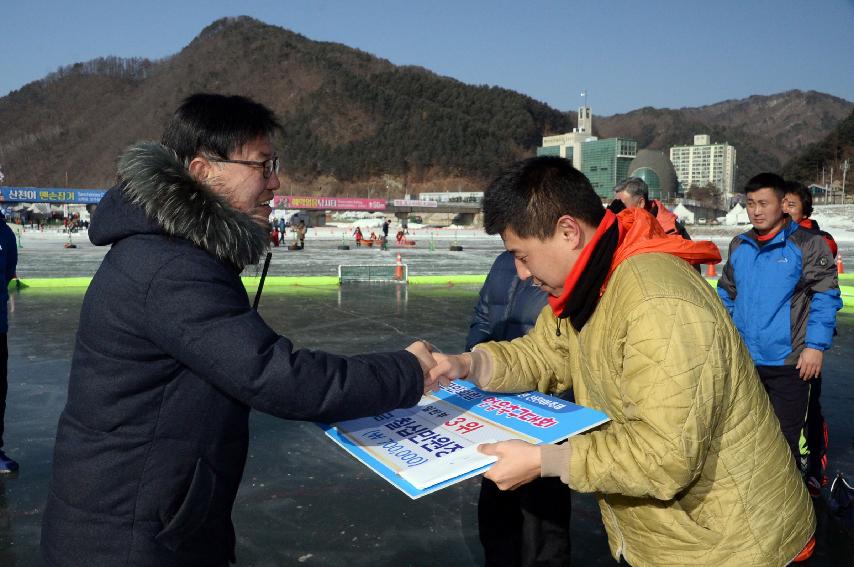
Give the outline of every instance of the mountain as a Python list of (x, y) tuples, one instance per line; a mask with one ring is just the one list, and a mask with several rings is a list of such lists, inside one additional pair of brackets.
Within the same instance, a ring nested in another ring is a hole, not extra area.
[(470, 86), (416, 67), (398, 67), (385, 60), (342, 45), (312, 41), (300, 35), (245, 17), (216, 20), (178, 54), (158, 62), (105, 59), (71, 66), (0, 98), (0, 159), (9, 183), (20, 185), (64, 185), (66, 172), (69, 186), (110, 186), (115, 176), (115, 159), (122, 149), (138, 139), (157, 139), (172, 110), (190, 93), (206, 91), (246, 95), (273, 108), (285, 127), (280, 146), (285, 182), (310, 190), (322, 186), (334, 194), (343, 182), (364, 182), (376, 187), (387, 185), (401, 193), (403, 182), (441, 181), (463, 183), (491, 177), (505, 164), (528, 155), (545, 131), (558, 132), (572, 128), (568, 115), (524, 95), (496, 87)]
[[(157, 139), (173, 109), (189, 94), (201, 91), (246, 95), (274, 109), (284, 126), (280, 147), (284, 191), (300, 194), (378, 194), (399, 195), (407, 191), (479, 188), (507, 164), (533, 153), (542, 136), (570, 131), (575, 121), (572, 113), (561, 112), (527, 96), (498, 87), (468, 85), (418, 67), (404, 67), (344, 45), (310, 40), (295, 33), (245, 17), (215, 20), (179, 53), (158, 61), (109, 57), (67, 66), (0, 99), (0, 160), (9, 185), (108, 187), (115, 179), (115, 160), (123, 148), (140, 139)], [(805, 146), (821, 139), (854, 107), (852, 103), (819, 93), (792, 91), (768, 97), (755, 97), (698, 108), (656, 110), (649, 107), (621, 115), (593, 119), (600, 135), (634, 137), (644, 147), (665, 149), (670, 144), (689, 144), (694, 133), (705, 133), (737, 145), (741, 172), (777, 168)]]
[[(836, 176), (834, 186), (841, 182), (841, 165), (846, 159), (850, 163), (854, 162), (854, 110), (823, 139), (809, 146), (798, 156), (787, 163), (783, 170), (783, 174), (788, 178), (800, 180), (807, 183), (815, 183), (830, 182), (830, 169), (833, 168)], [(848, 179), (854, 179), (854, 171), (849, 169)], [(823, 167), (827, 176), (822, 180), (822, 172)]]
[(691, 145), (695, 134), (710, 134), (713, 142), (727, 142), (736, 147), (738, 168), (736, 187), (742, 187), (750, 177), (762, 171), (779, 171), (782, 165), (801, 152), (809, 145), (822, 139), (854, 109), (854, 103), (829, 95), (812, 91), (794, 90), (768, 96), (753, 96), (739, 100), (731, 100), (696, 108), (666, 109), (642, 108), (629, 113), (594, 119), (594, 133), (602, 137), (628, 137), (638, 141), (639, 148), (667, 150), (674, 145)]

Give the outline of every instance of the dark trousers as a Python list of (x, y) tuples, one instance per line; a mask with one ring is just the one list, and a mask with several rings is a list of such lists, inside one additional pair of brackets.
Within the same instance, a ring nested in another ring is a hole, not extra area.
[(571, 490), (558, 478), (542, 478), (511, 491), (501, 491), (493, 481), (483, 478), (478, 506), (479, 536), (484, 549), (486, 567), (562, 567), (570, 565), (570, 530)]
[(826, 468), (824, 461), (827, 449), (826, 428), (826, 423), (821, 410), (820, 400), (822, 381), (821, 374), (810, 382), (810, 391), (806, 422), (806, 438), (809, 455), (807, 470), (807, 475), (815, 478), (820, 481)]
[(0, 333), (0, 450), (3, 446), (4, 422), (5, 418), (6, 398), (8, 390), (8, 379), (7, 375), (8, 357), (7, 333)]
[(757, 366), (757, 371), (769, 397), (776, 415), (780, 423), (782, 432), (792, 452), (796, 464), (800, 469), (800, 436), (805, 422), (810, 390), (810, 381), (805, 381), (800, 378), (798, 370), (792, 364), (783, 366)]

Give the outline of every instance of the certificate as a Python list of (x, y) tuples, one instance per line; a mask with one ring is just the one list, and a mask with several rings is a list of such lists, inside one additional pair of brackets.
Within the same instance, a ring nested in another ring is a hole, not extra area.
[(538, 392), (500, 394), (481, 391), (466, 381), (455, 381), (436, 392), (423, 396), (417, 406), (375, 416), (322, 425), (329, 437), (348, 452), (411, 498), (415, 499), (481, 473), (488, 469), (496, 459), (477, 452), (477, 444), (520, 438), (533, 444), (554, 443), (602, 424), (609, 420), (605, 413)]

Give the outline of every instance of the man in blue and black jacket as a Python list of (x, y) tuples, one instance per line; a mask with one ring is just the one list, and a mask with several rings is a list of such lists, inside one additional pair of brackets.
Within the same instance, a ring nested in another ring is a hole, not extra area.
[(718, 284), (718, 293), (732, 317), (751, 355), (797, 463), (799, 459), (799, 440), (806, 413), (810, 390), (810, 381), (820, 376), (824, 352), (830, 348), (836, 321), (836, 312), (842, 305), (836, 270), (828, 244), (820, 235), (802, 229), (784, 213), (785, 181), (773, 173), (763, 173), (751, 178), (746, 187), (747, 211), (754, 228), (735, 237), (730, 244), (728, 260)]

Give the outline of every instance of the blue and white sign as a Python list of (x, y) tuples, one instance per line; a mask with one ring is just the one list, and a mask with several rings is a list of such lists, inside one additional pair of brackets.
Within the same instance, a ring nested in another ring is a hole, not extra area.
[(81, 204), (98, 204), (105, 194), (106, 190), (82, 189), (52, 188), (20, 187), (0, 187), (0, 202), (56, 203)]
[(417, 406), (380, 415), (321, 426), (329, 437), (356, 458), (410, 497), (415, 499), (481, 473), (488, 469), (495, 459), (477, 452), (477, 444), (520, 438), (533, 444), (554, 443), (602, 424), (609, 420), (605, 413), (537, 392), (514, 394), (500, 394), (484, 392), (465, 381), (456, 381), (434, 393), (423, 396)]

